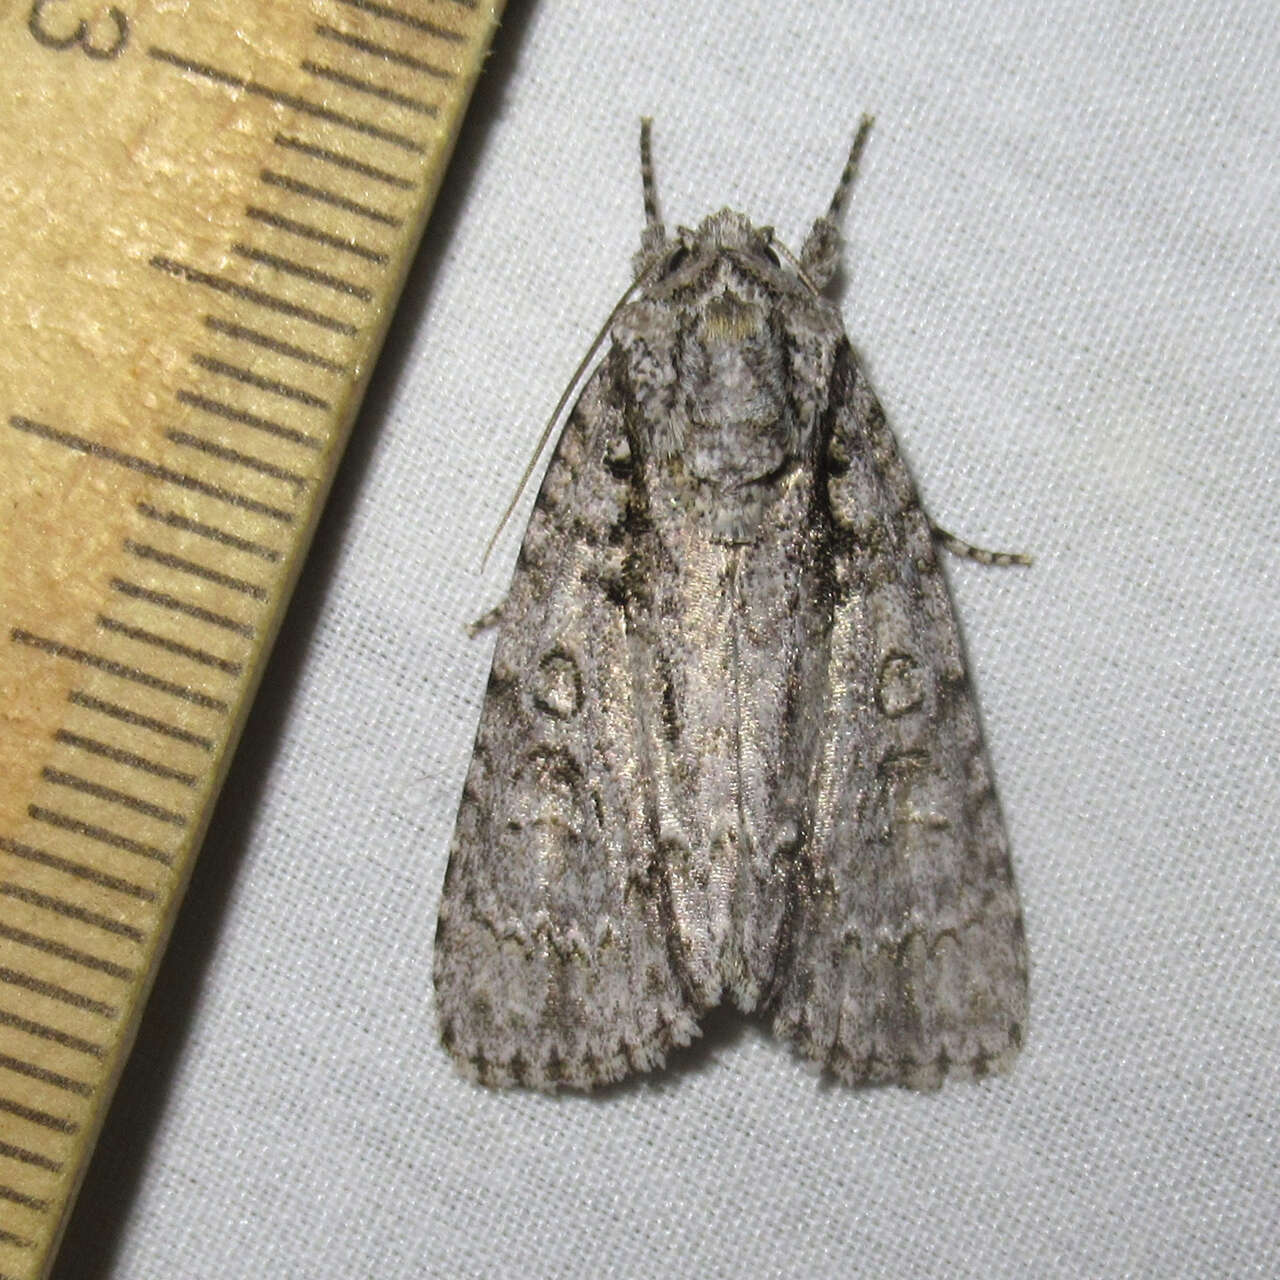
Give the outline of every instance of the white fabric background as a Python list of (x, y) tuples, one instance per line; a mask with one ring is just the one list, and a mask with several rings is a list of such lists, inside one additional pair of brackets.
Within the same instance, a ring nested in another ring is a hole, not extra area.
[[(1280, 1200), (1280, 855), (1280, 551), (1280, 32), (1274, 0), (981, 0), (954, 6), (902, 0), (649, 0), (635, 4), (513, 0), (214, 826), (59, 1267), (60, 1277), (1115, 1276), (1276, 1274)], [(1034, 966), (1029, 1043), (1010, 1078), (923, 1096), (824, 1085), (760, 1029), (727, 1018), (673, 1071), (597, 1100), (486, 1093), (458, 1079), (436, 1041), (429, 985), (435, 907), (493, 640), (468, 640), (462, 627), (502, 596), (531, 494), (481, 576), (478, 560), (555, 398), (627, 278), (641, 223), (636, 120), (653, 113), (660, 194), (671, 225), (730, 204), (797, 242), (830, 195), (858, 114), (879, 118), (848, 215), (843, 312), (936, 519), (974, 542), (1035, 553), (1030, 572), (950, 564), (1024, 896)]]

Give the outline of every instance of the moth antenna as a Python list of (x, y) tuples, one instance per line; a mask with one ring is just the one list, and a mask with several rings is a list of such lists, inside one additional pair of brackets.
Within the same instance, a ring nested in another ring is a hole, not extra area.
[(666, 232), (658, 210), (651, 144), (652, 118), (644, 116), (641, 121), (640, 144), (641, 171), (645, 225), (641, 241), (641, 255), (645, 258), (662, 251), (666, 242)]
[(861, 156), (875, 118), (865, 113), (861, 120), (838, 184), (827, 211), (826, 216), (834, 222), (838, 222), (857, 171)]
[(642, 275), (630, 284), (615, 304), (572, 375), (543, 429), (536, 446), (525, 467), (515, 491), (485, 548), (481, 562), (481, 572), (486, 566), (490, 555), (499, 537), (513, 513), (551, 436), (553, 430), (580, 379), (591, 363), (611, 328), (616, 317), (635, 292), (643, 285), (649, 273), (659, 264), (655, 263)]
[(801, 247), (800, 258), (805, 274), (820, 288), (826, 285), (834, 275), (838, 262), (841, 244), (838, 222), (856, 175), (861, 156), (875, 118), (867, 114), (862, 117), (839, 181), (826, 212), (817, 219)]
[(808, 275), (805, 267), (798, 257), (781, 241), (774, 239), (772, 243), (773, 248), (795, 269), (800, 279), (815, 293), (821, 292), (819, 288)]

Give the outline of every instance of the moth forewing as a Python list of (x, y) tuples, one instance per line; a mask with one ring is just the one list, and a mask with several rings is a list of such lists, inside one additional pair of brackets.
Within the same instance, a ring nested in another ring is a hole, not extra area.
[(442, 1039), (466, 1072), (487, 1084), (591, 1087), (659, 1066), (697, 1033), (700, 1016), (725, 999), (764, 1016), (806, 1056), (845, 1080), (934, 1087), (949, 1070), (977, 1075), (1007, 1065), (1022, 1038), (1027, 1002), (1027, 957), (1008, 849), (931, 524), (832, 304), (819, 294), (839, 251), (835, 224), (870, 124), (864, 119), (836, 194), (796, 259), (741, 215), (725, 209), (668, 238), (657, 214), (646, 121), (641, 133), (646, 225), (634, 286), (609, 325), (610, 350), (568, 416), (537, 498), (506, 603), (442, 895), (434, 965)]

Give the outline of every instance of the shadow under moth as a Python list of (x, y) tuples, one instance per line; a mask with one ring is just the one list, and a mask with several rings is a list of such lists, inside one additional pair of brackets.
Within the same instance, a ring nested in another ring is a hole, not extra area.
[(698, 1034), (700, 1016), (726, 1000), (761, 1017), (800, 1053), (844, 1081), (935, 1088), (947, 1074), (978, 1076), (1007, 1067), (1021, 1042), (1027, 1013), (1027, 953), (1008, 845), (936, 543), (989, 564), (1026, 560), (978, 550), (939, 530), (928, 517), (825, 287), (839, 264), (838, 221), (871, 121), (863, 120), (833, 199), (795, 257), (773, 235), (726, 208), (669, 238), (657, 213), (647, 119), (640, 134), (646, 221), (634, 281), (600, 334), (610, 347), (567, 418), (536, 500), (507, 598), (444, 883), (433, 964), (441, 1036), (464, 1073), (488, 1085), (591, 1088), (657, 1068)]

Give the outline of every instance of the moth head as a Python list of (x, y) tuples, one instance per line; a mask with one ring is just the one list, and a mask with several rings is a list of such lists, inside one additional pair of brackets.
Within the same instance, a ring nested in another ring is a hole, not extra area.
[(841, 247), (839, 220), (873, 121), (870, 116), (862, 117), (840, 179), (826, 211), (816, 219), (797, 256), (776, 242), (772, 227), (756, 227), (742, 215), (726, 208), (707, 217), (695, 230), (679, 227), (674, 238), (669, 240), (658, 212), (650, 145), (651, 120), (641, 120), (641, 162), (646, 221), (640, 249), (634, 260), (635, 284), (640, 287), (677, 276), (692, 261), (705, 262), (724, 252), (734, 256), (743, 266), (781, 270), (777, 248), (806, 286), (819, 293), (831, 280), (838, 269)]
[(709, 254), (728, 251), (746, 258), (778, 267), (779, 261), (774, 249), (774, 232), (772, 227), (756, 227), (743, 215), (725, 208), (706, 217), (695, 231), (686, 233), (691, 239), (696, 250)]
[(781, 269), (773, 228), (755, 226), (744, 216), (727, 208), (704, 219), (697, 228), (678, 227), (673, 238), (665, 243), (660, 252), (647, 256), (645, 270), (650, 282), (677, 280), (683, 275), (691, 276), (700, 272), (719, 257), (726, 256), (752, 274), (765, 274)]

